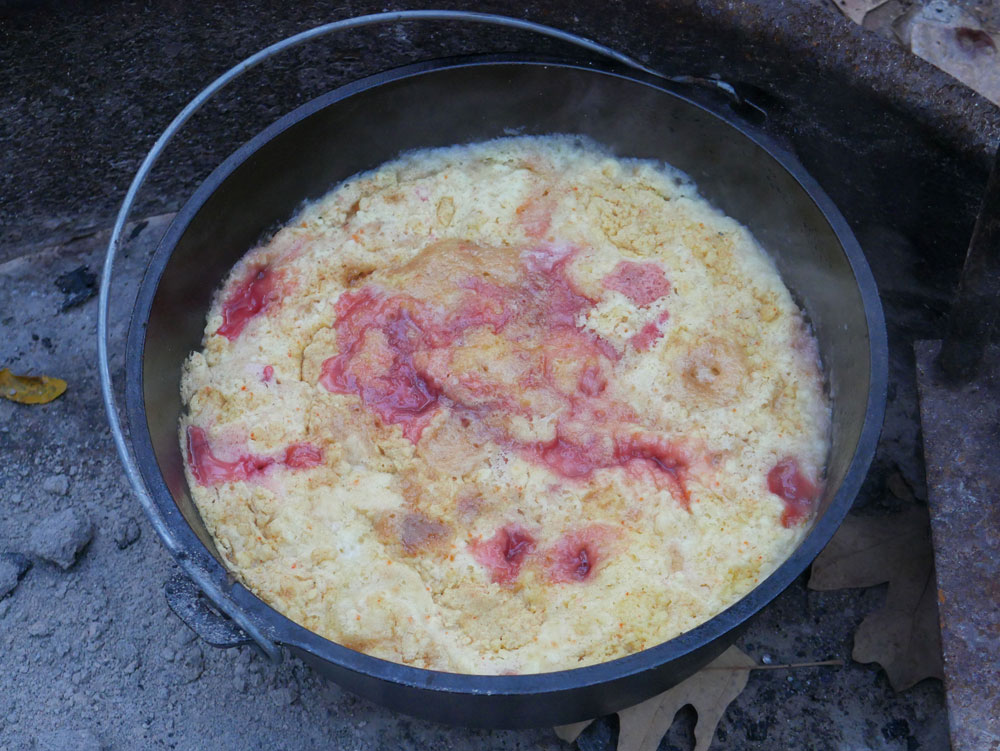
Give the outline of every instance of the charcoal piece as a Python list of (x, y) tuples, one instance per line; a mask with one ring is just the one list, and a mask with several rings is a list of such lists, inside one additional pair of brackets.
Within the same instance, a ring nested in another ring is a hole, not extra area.
[(64, 312), (85, 302), (97, 294), (97, 278), (95, 274), (89, 271), (86, 266), (80, 266), (72, 271), (62, 274), (55, 279), (55, 284), (65, 297), (59, 312)]

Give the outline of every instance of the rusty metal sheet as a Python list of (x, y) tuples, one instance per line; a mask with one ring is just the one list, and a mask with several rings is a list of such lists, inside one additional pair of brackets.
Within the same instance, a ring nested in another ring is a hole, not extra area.
[(948, 387), (933, 364), (940, 348), (940, 341), (917, 341), (915, 348), (933, 540), (938, 583), (948, 709), (954, 751), (1000, 750), (1000, 346), (988, 346), (977, 377), (972, 383)]

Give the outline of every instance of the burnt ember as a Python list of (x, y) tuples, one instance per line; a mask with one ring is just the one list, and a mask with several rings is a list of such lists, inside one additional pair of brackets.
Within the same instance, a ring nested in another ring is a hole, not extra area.
[(81, 305), (96, 295), (97, 289), (97, 277), (85, 266), (81, 266), (71, 271), (57, 276), (54, 282), (56, 286), (65, 296), (60, 312), (64, 312), (76, 306)]

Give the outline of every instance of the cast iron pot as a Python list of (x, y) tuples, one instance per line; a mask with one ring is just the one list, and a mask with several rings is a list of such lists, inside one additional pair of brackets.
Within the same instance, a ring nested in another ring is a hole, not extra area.
[[(886, 333), (876, 288), (863, 254), (839, 211), (792, 156), (677, 86), (659, 79), (583, 65), (495, 58), (416, 64), (351, 84), (309, 102), (256, 136), (217, 169), (179, 212), (152, 259), (135, 304), (126, 349), (126, 411), (139, 470), (161, 518), (160, 534), (188, 571), (197, 570), (203, 586), (262, 643), (281, 645), (347, 689), (404, 713), (442, 722), (485, 727), (529, 727), (568, 723), (607, 714), (645, 699), (683, 680), (730, 645), (744, 623), (800, 575), (832, 536), (856, 497), (874, 453), (884, 411), (887, 370)], [(809, 316), (816, 334), (833, 403), (832, 440), (825, 493), (809, 534), (788, 560), (743, 599), (690, 632), (636, 654), (594, 666), (544, 674), (508, 676), (460, 675), (408, 667), (358, 653), (312, 633), (276, 612), (229, 576), (188, 493), (177, 436), (180, 371), (187, 354), (199, 347), (212, 294), (236, 261), (270, 231), (291, 218), (303, 201), (318, 198), (344, 178), (372, 168), (408, 150), (484, 140), (511, 134), (577, 133), (587, 135), (621, 156), (660, 159), (688, 173), (709, 201), (750, 228), (775, 261), (785, 281)]]

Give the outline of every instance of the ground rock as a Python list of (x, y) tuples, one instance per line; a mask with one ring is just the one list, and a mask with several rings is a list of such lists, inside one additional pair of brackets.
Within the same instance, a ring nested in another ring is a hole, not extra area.
[(205, 670), (204, 655), (199, 645), (195, 643), (178, 652), (175, 658), (175, 681), (178, 685), (192, 682), (198, 679)]
[(14, 590), (20, 580), (31, 566), (31, 561), (24, 556), (17, 553), (0, 553), (0, 599), (5, 597)]
[(54, 626), (50, 621), (40, 620), (34, 622), (28, 626), (27, 631), (28, 635), (34, 637), (44, 637), (51, 636), (54, 632)]
[(129, 547), (140, 538), (141, 531), (136, 519), (129, 517), (125, 517), (118, 520), (114, 529), (114, 539), (117, 546), (120, 550), (124, 550)]
[(289, 706), (299, 699), (299, 691), (293, 686), (283, 686), (273, 689), (270, 693), (271, 699), (277, 707)]
[(69, 489), (69, 481), (66, 475), (59, 474), (46, 477), (42, 482), (42, 489), (45, 491), (54, 495), (66, 495)]
[(93, 525), (84, 513), (78, 509), (70, 508), (57, 513), (40, 522), (31, 533), (29, 544), (31, 552), (38, 557), (56, 564), (65, 570), (71, 567), (93, 536)]

